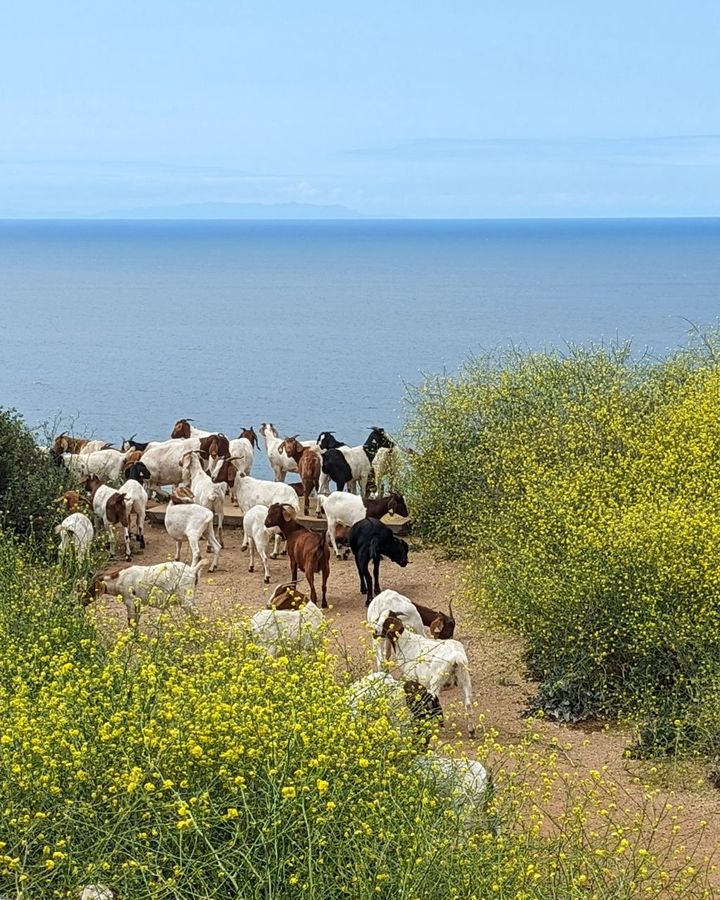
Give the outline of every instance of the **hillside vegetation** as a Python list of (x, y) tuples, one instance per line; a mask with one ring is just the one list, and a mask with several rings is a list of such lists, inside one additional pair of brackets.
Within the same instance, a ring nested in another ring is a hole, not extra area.
[(654, 754), (689, 749), (715, 754), (720, 746), (720, 337), (712, 333), (662, 360), (636, 359), (627, 346), (579, 348), (541, 352), (502, 351), (468, 361), (457, 377), (429, 378), (411, 394), (408, 433), (417, 451), (404, 483), (421, 536), (450, 554), (468, 559), (465, 590), (481, 612), (524, 636), (529, 673), (542, 684), (534, 705), (565, 720), (623, 716), (637, 723), (641, 749)]

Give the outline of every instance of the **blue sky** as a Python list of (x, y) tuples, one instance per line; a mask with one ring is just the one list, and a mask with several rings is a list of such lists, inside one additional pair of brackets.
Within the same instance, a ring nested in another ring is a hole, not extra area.
[(0, 44), (0, 217), (55, 216), (250, 214), (266, 208), (279, 214), (326, 214), (346, 210), (364, 216), (439, 217), (707, 216), (720, 214), (720, 2), (610, 2), (592, 4), (554, 0), (432, 3), (400, 0), (359, 4), (177, 0), (113, 3), (29, 1), (4, 8)]

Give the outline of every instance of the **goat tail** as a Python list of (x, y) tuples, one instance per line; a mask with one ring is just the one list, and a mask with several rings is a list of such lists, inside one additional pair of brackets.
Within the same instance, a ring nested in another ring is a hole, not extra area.
[(381, 553), (380, 541), (378, 537), (373, 536), (369, 543), (369, 551), (370, 559), (373, 560), (380, 559)]
[(326, 529), (318, 533), (319, 540), (316, 549), (315, 558), (317, 570), (322, 569), (326, 557), (329, 553), (328, 546), (328, 531)]

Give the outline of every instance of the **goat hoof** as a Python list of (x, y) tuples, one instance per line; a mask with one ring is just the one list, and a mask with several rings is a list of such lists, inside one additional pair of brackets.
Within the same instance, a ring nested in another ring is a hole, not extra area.
[(270, 554), (270, 558), (274, 560), (277, 559), (277, 554)]
[(265, 576), (263, 580), (265, 584), (269, 584), (270, 582), (270, 578)]
[(252, 565), (251, 564), (248, 568), (248, 572), (254, 572), (254, 566)]

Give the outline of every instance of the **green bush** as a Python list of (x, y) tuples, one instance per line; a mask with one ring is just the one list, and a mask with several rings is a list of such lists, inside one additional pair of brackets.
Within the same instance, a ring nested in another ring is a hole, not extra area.
[(628, 714), (639, 722), (645, 747), (660, 751), (685, 746), (713, 748), (720, 739), (720, 697), (717, 692), (720, 652), (720, 369), (716, 361), (717, 335), (709, 335), (700, 346), (689, 347), (663, 361), (635, 360), (626, 347), (497, 353), (469, 363), (456, 379), (434, 379), (411, 394), (412, 412), (408, 430), (420, 453), (405, 486), (418, 525), (426, 539), (472, 560), (465, 584), (470, 595), (492, 618), (523, 633), (530, 674), (542, 683), (535, 704), (565, 720)]
[(40, 548), (48, 544), (53, 527), (61, 517), (56, 501), (62, 492), (72, 486), (72, 481), (66, 469), (55, 464), (51, 457), (39, 448), (32, 433), (16, 411), (0, 409), (0, 526), (20, 535), (34, 538)]

